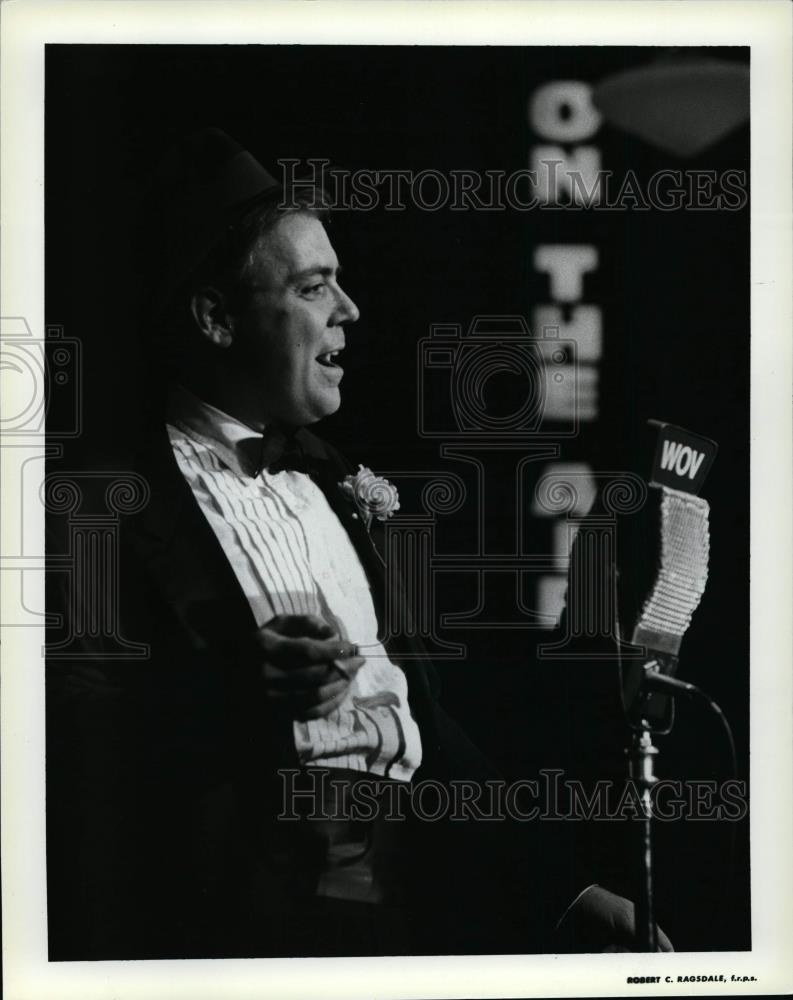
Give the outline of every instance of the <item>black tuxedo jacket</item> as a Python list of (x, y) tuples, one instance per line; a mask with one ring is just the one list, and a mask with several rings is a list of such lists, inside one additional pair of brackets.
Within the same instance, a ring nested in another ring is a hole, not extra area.
[[(151, 648), (145, 661), (104, 659), (102, 646), (86, 646), (86, 660), (48, 667), (48, 847), (50, 955), (52, 959), (197, 957), (271, 954), (266, 927), (284, 901), (259, 859), (261, 818), (272, 805), (277, 769), (297, 767), (290, 719), (274, 718), (262, 696), (247, 641), (256, 627), (247, 601), (218, 542), (176, 464), (164, 426), (158, 428), (141, 449), (137, 469), (150, 484), (151, 501), (123, 525), (119, 558), (121, 635)], [(573, 889), (564, 860), (554, 862), (543, 830), (473, 822), (414, 825), (411, 842), (417, 924), (428, 929), (416, 952), (538, 951)], [(439, 705), (435, 673), (417, 638), (406, 638), (387, 647), (407, 676), (410, 706), (422, 736), (423, 762), (413, 781), (498, 780), (497, 772)], [(311, 473), (349, 534), (370, 582), (377, 612), (382, 625), (385, 566), (366, 529), (337, 485), (351, 471), (336, 451), (306, 430), (297, 435)]]

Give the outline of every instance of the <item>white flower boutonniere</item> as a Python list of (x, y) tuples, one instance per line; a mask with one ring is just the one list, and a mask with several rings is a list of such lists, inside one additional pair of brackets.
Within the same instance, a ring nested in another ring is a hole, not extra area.
[(377, 476), (368, 468), (359, 464), (359, 471), (354, 475), (349, 475), (339, 484), (343, 492), (356, 506), (368, 530), (374, 517), (385, 522), (400, 507), (397, 488), (383, 477)]

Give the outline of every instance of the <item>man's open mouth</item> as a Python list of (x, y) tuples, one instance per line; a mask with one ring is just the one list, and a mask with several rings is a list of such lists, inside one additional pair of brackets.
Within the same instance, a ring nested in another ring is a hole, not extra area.
[(327, 352), (318, 356), (316, 360), (321, 364), (328, 367), (337, 367), (336, 362), (341, 350), (336, 350)]

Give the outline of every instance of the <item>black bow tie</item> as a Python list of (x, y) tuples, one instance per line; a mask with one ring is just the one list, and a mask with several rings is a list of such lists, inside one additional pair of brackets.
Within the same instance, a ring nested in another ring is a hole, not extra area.
[(266, 428), (264, 435), (244, 439), (238, 442), (237, 449), (243, 458), (247, 469), (253, 477), (257, 477), (264, 470), (273, 473), (284, 471), (308, 472), (306, 457), (302, 447), (296, 438), (296, 431), (286, 431), (277, 427)]

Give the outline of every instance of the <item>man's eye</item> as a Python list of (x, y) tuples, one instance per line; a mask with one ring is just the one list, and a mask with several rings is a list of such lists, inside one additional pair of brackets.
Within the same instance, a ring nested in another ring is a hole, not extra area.
[(313, 283), (302, 288), (301, 289), (301, 294), (306, 295), (318, 295), (325, 287), (326, 282), (322, 281), (323, 282)]

